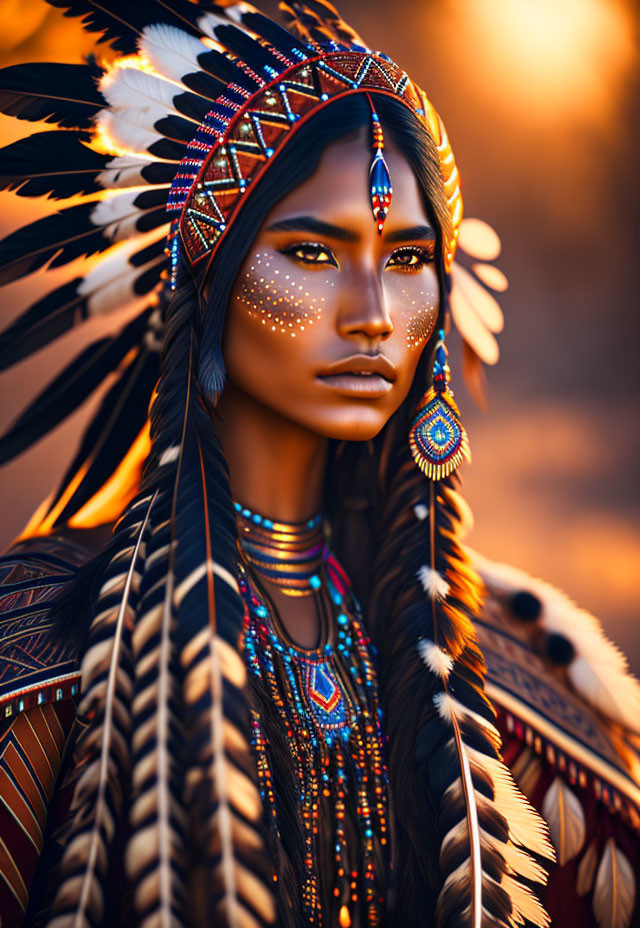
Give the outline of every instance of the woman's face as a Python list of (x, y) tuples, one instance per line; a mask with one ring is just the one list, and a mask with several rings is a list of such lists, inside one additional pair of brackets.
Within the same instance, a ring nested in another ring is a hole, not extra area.
[(232, 289), (223, 338), (223, 352), (228, 376), (234, 387), (277, 414), (322, 436), (346, 440), (368, 440), (376, 435), (407, 396), (422, 350), (436, 325), (439, 291), (434, 261), (435, 233), (427, 217), (416, 178), (401, 152), (390, 142), (384, 152), (393, 183), (393, 202), (381, 237), (374, 223), (369, 196), (369, 166), (372, 153), (367, 130), (327, 147), (315, 173), (274, 207), (259, 230)]

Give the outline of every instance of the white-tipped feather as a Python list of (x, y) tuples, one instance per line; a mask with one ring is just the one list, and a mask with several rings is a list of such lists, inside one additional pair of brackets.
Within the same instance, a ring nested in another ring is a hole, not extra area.
[(87, 300), (87, 307), (89, 316), (107, 315), (116, 311), (132, 310), (136, 307), (140, 312), (149, 304), (150, 292), (140, 295), (135, 292), (135, 284), (142, 274), (156, 267), (161, 268), (167, 260), (161, 255), (153, 260), (134, 269), (130, 266), (107, 283), (98, 288)]
[(452, 269), (452, 284), (460, 289), (480, 320), (491, 333), (500, 333), (504, 327), (504, 315), (497, 301), (482, 285), (478, 283), (466, 269), (459, 265), (455, 265)]
[(560, 866), (564, 866), (567, 862), (577, 855), (584, 845), (586, 830), (585, 814), (580, 801), (565, 782), (561, 776), (556, 776), (545, 793), (541, 809), (542, 814), (548, 825)]
[(461, 268), (454, 264), (451, 271), (452, 277), (452, 288), (450, 296), (450, 307), (453, 320), (462, 338), (468, 343), (480, 360), (489, 365), (496, 364), (499, 358), (499, 346), (494, 336), (480, 318), (461, 287), (456, 285), (456, 277)]
[(111, 80), (100, 85), (100, 89), (111, 107), (115, 110), (138, 110), (144, 113), (147, 108), (161, 106), (166, 108), (165, 115), (174, 111), (173, 98), (183, 90), (173, 83), (153, 74), (134, 68), (121, 68)]
[(432, 641), (426, 638), (421, 638), (418, 642), (418, 649), (420, 656), (428, 668), (435, 674), (442, 679), (446, 679), (450, 674), (453, 664), (453, 659), (440, 648)]
[[(518, 790), (508, 770), (502, 762), (466, 744), (464, 740), (462, 722), (476, 729), (480, 726), (496, 747), (500, 747), (500, 736), (493, 725), (444, 690), (434, 695), (434, 703), (440, 716), (452, 729), (451, 745), (456, 752), (460, 762), (460, 775), (447, 789), (442, 802), (451, 802), (463, 795), (466, 815), (452, 827), (442, 842), (441, 858), (445, 858), (468, 837), (472, 853), (446, 878), (442, 891), (443, 897), (451, 899), (471, 886), (471, 903), (465, 914), (471, 925), (481, 925), (482, 888), (484, 881), (493, 881), (482, 869), (482, 848), (492, 849), (500, 854), (508, 867), (499, 884), (509, 895), (513, 908), (510, 924), (521, 925), (527, 919), (540, 928), (550, 925), (548, 917), (536, 896), (519, 879), (527, 879), (545, 882), (545, 870), (530, 855), (529, 851), (553, 860), (553, 849), (548, 841), (546, 825), (538, 814)], [(483, 813), (496, 809), (507, 823), (510, 838), (507, 844), (486, 832), (480, 824), (479, 811)], [(492, 784), (494, 795), (493, 801), (474, 787), (474, 776)]]
[(422, 585), (424, 591), (429, 597), (434, 599), (446, 597), (450, 588), (449, 583), (434, 569), (427, 565), (422, 565), (418, 570), (417, 575)]
[(122, 154), (128, 153), (133, 154), (145, 154), (152, 145), (163, 140), (164, 136), (139, 125), (135, 122), (125, 118), (120, 114), (104, 108), (99, 114), (96, 122), (102, 136), (106, 136), (111, 144)]
[(628, 928), (632, 918), (636, 893), (636, 881), (633, 869), (628, 859), (617, 846), (613, 838), (609, 838), (606, 843), (600, 864), (597, 871), (593, 897), (593, 911), (600, 928)]
[(237, 15), (232, 15), (233, 7), (225, 9), (226, 15), (220, 15), (212, 12), (208, 12), (199, 17), (197, 21), (198, 28), (207, 36), (211, 39), (219, 41), (216, 30), (220, 26), (227, 26), (232, 25), (241, 30), (251, 37), (255, 37), (256, 34), (243, 25), (241, 18), (242, 13), (248, 12), (252, 9), (247, 5), (236, 4)]
[(474, 551), (468, 550), (476, 569), (490, 590), (507, 597), (523, 590), (535, 594), (542, 606), (539, 624), (547, 633), (558, 633), (567, 638), (573, 646), (576, 656), (567, 669), (569, 679), (574, 688), (593, 708), (636, 734), (640, 734), (640, 683), (629, 671), (626, 658), (605, 634), (598, 620), (591, 614), (580, 608), (562, 591), (513, 567), (488, 560)]
[(493, 261), (499, 257), (501, 250), (500, 238), (492, 227), (484, 221), (476, 218), (466, 218), (461, 221), (458, 244), (461, 249), (472, 257), (484, 261)]
[(508, 289), (509, 283), (508, 279), (504, 273), (494, 265), (482, 263), (473, 263), (472, 268), (475, 275), (480, 279), (483, 284), (496, 292), (504, 292)]
[[(132, 836), (126, 855), (127, 872), (135, 891), (138, 912), (153, 911), (141, 924), (146, 928), (173, 928), (178, 925), (173, 913), (182, 888), (172, 864), (178, 841), (172, 819), (180, 821), (184, 816), (173, 801), (170, 790), (172, 765), (170, 739), (171, 704), (173, 680), (171, 672), (173, 611), (172, 604), (174, 578), (170, 548), (169, 555), (169, 568), (163, 581), (165, 589), (164, 600), (139, 617), (133, 632), (133, 647), (137, 665), (136, 672), (142, 679), (152, 666), (154, 671), (153, 683), (137, 693), (133, 705), (134, 715), (141, 719), (150, 712), (148, 719), (137, 726), (134, 741), (134, 750), (143, 750), (147, 744), (153, 744), (152, 750), (136, 762), (131, 776), (135, 799), (131, 810)], [(151, 650), (145, 650), (151, 640), (156, 644)], [(145, 825), (152, 811), (152, 825)], [(144, 663), (139, 659), (144, 652)]]
[[(141, 267), (134, 268), (129, 259), (143, 249), (164, 238), (168, 230), (168, 224), (154, 230), (113, 246), (104, 253), (101, 261), (86, 275), (78, 286), (78, 294), (88, 298), (89, 315), (96, 315), (120, 309), (115, 292), (110, 295), (101, 293), (102, 287), (118, 287), (120, 279), (127, 278), (127, 282), (124, 287), (129, 286), (136, 277), (144, 271)], [(138, 299), (137, 295), (131, 293), (129, 297)], [(144, 267), (150, 267), (155, 262), (150, 262)], [(148, 295), (144, 298), (148, 301)]]
[[(143, 214), (144, 210), (134, 203), (142, 191), (136, 188), (132, 190), (126, 190), (100, 200), (92, 210), (90, 218), (92, 223), (98, 227), (110, 225), (132, 216), (139, 217)], [(162, 189), (149, 186), (148, 190)]]
[(135, 155), (116, 156), (109, 161), (105, 169), (97, 175), (97, 182), (106, 189), (114, 189), (139, 186), (145, 186), (147, 182), (142, 176), (142, 169), (149, 164), (151, 160), (149, 156)]
[[(109, 595), (121, 589), (122, 594), (117, 606), (98, 611), (92, 622), (91, 632), (95, 635), (107, 626), (110, 633), (89, 647), (82, 661), (82, 700), (79, 711), (89, 716), (100, 708), (101, 715), (100, 724), (86, 732), (85, 750), (88, 762), (75, 787), (72, 805), (75, 815), (71, 828), (79, 831), (68, 844), (60, 866), (61, 882), (52, 911), (67, 910), (54, 920), (60, 925), (81, 926), (100, 921), (103, 908), (100, 873), (104, 876), (108, 864), (107, 847), (115, 832), (114, 813), (122, 799), (121, 785), (115, 776), (114, 749), (123, 764), (128, 757), (128, 748), (115, 724), (115, 719), (127, 731), (129, 727), (129, 701), (131, 697), (131, 679), (122, 666), (124, 656), (126, 626), (131, 623), (133, 612), (130, 605), (131, 592), (141, 580), (137, 568), (151, 511), (158, 493), (154, 496), (140, 500), (134, 508), (141, 510), (141, 521), (136, 529), (135, 540), (111, 559), (111, 567), (122, 565), (123, 573), (116, 573), (100, 591), (100, 595)], [(116, 809), (112, 811), (109, 796), (110, 790), (116, 803)], [(74, 874), (65, 880), (65, 871)]]
[(153, 24), (145, 27), (138, 43), (139, 50), (147, 59), (154, 70), (167, 79), (180, 83), (185, 75), (199, 72), (198, 56), (207, 50), (206, 46), (197, 38), (190, 35), (178, 28), (167, 24)]

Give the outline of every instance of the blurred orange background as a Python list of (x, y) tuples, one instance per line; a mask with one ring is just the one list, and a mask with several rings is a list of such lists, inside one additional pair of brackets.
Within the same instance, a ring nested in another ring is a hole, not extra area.
[[(637, 169), (640, 128), (637, 8), (628, 0), (366, 0), (342, 0), (340, 11), (369, 42), (397, 59), (425, 89), (445, 121), (462, 175), (466, 215), (483, 217), (497, 229), (503, 241), (502, 267), (512, 284), (502, 300), (506, 318), (498, 367), (489, 370), (488, 413), (476, 409), (461, 382), (458, 345), (452, 337), (452, 370), (473, 450), (473, 464), (465, 469), (465, 489), (477, 523), (468, 541), (485, 555), (507, 561), (559, 586), (599, 617), (639, 672), (638, 607), (640, 588), (638, 311), (640, 202)], [(0, 471), (0, 495), (3, 505), (0, 546), (8, 544), (61, 475), (96, 399), (35, 448)], [(79, 25), (39, 0), (0, 0), (0, 55), (2, 66), (30, 60), (79, 60), (95, 46)], [(78, 348), (80, 340), (75, 333), (0, 378), (0, 428), (4, 426)], [(0, 192), (0, 230), (3, 234), (56, 206)], [(43, 291), (43, 273), (4, 289), (1, 320), (4, 325)], [(45, 127), (0, 116), (1, 144)], [(260, 7), (272, 15), (277, 4), (268, 1)]]

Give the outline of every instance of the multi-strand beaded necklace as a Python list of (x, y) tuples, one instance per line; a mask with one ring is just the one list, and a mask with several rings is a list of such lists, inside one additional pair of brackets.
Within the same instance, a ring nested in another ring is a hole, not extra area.
[[(369, 643), (346, 575), (324, 544), (321, 518), (300, 525), (271, 522), (237, 505), (241, 549), (240, 588), (245, 604), (245, 659), (260, 688), (274, 708), (289, 750), (304, 841), (304, 872), (302, 876), (302, 906), (307, 924), (315, 926), (375, 926), (380, 924), (390, 872), (388, 786), (375, 671)], [(294, 579), (294, 595), (316, 595), (318, 604), (330, 602), (330, 608), (320, 609), (321, 639), (317, 649), (300, 648), (289, 638), (265, 589), (266, 578), (287, 594)], [(277, 841), (281, 840), (277, 789), (273, 781), (278, 779), (261, 714), (252, 710), (252, 740), (262, 798)], [(277, 558), (284, 560), (288, 544), (296, 551), (294, 571), (289, 561), (281, 572)], [(270, 553), (265, 561), (265, 544)]]

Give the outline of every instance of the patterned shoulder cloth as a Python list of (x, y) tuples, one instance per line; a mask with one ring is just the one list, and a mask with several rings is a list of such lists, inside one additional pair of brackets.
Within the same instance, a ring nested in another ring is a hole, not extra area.
[[(39, 857), (43, 849), (50, 803), (59, 780), (66, 746), (72, 732), (80, 676), (73, 643), (59, 640), (52, 634), (51, 604), (65, 588), (87, 556), (87, 552), (68, 541), (51, 537), (20, 542), (0, 559), (0, 909), (3, 926), (18, 926), (27, 909)], [(64, 791), (60, 791), (56, 807), (64, 803)]]
[(598, 621), (557, 589), (518, 570), (469, 552), (488, 592), (476, 631), (487, 665), (487, 691), (497, 711), (505, 759), (523, 792), (546, 819), (558, 855), (545, 892), (545, 905), (556, 928), (578, 925), (585, 928), (625, 928), (640, 925), (636, 875), (640, 870), (640, 683), (629, 673), (625, 657), (606, 637)]

